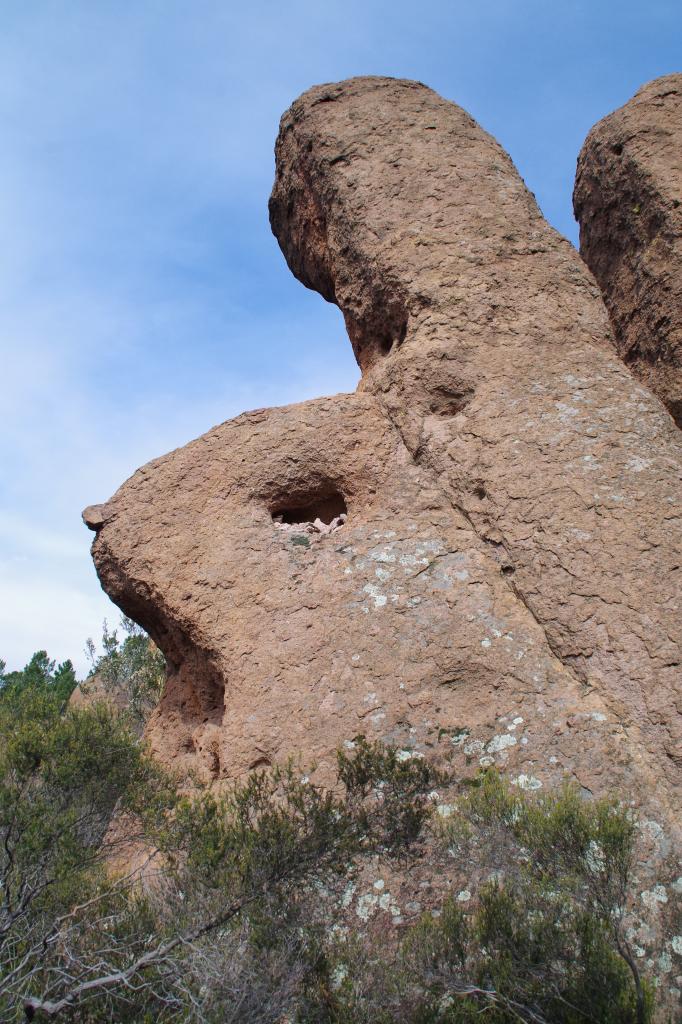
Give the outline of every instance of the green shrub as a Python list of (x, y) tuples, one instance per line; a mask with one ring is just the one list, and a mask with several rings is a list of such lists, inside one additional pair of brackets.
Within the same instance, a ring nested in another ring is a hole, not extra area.
[(623, 929), (630, 893), (636, 831), (632, 815), (612, 799), (585, 802), (572, 785), (538, 797), (513, 788), (495, 771), (487, 771), (464, 789), (441, 835), (458, 878), (470, 863), (484, 873), (495, 866), (467, 906), (447, 899), (436, 919), (429, 914), (408, 930), (395, 955), (387, 948), (378, 956), (374, 939), (373, 956), (341, 949), (336, 960), (345, 964), (352, 983), (341, 985), (325, 1018), (331, 1024), (376, 1020), (404, 1024), (457, 1024), (483, 1020), (497, 1024), (512, 1024), (519, 1021), (570, 1024), (589, 1021), (605, 1024), (644, 1024), (652, 1018), (653, 991), (641, 977)]
[[(86, 647), (91, 663), (91, 676), (101, 681), (104, 690), (120, 708), (124, 708), (133, 728), (140, 731), (160, 698), (166, 678), (166, 665), (163, 655), (143, 629), (123, 615), (120, 624), (125, 636), (119, 641), (117, 630), (109, 631), (106, 619), (103, 625), (102, 642), (103, 653), (98, 657), (93, 641), (88, 639)], [(88, 681), (81, 685), (87, 693)]]
[[(192, 794), (178, 794), (174, 780), (150, 760), (127, 720), (105, 706), (65, 707), (51, 670), (31, 685), (11, 686), (0, 701), (0, 1022), (58, 1017), (81, 1022), (203, 1021), (213, 1024), (471, 1024), (543, 1024), (644, 1024), (652, 1018), (653, 993), (638, 971), (625, 935), (636, 834), (633, 816), (615, 800), (584, 801), (572, 786), (529, 796), (491, 770), (460, 786), (420, 757), (360, 738), (337, 756), (337, 785), (332, 792), (311, 783), (294, 763), (252, 773), (244, 780)], [(351, 930), (340, 897), (353, 873), (371, 857), (403, 860), (425, 852), (451, 878), (470, 877), (471, 901), (446, 900), (439, 911), (400, 931)], [(108, 666), (125, 677), (140, 650), (109, 635)], [(434, 786), (454, 789), (450, 818), (435, 824), (431, 797)], [(136, 870), (116, 871), (118, 854), (130, 863), (132, 841)]]

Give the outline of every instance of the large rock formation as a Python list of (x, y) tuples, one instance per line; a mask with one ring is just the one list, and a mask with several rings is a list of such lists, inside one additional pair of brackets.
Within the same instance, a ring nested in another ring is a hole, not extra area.
[(148, 630), (169, 661), (169, 681), (148, 733), (160, 757), (213, 778), (229, 777), (299, 752), (329, 778), (335, 748), (360, 733), (398, 743), (406, 754), (452, 755), (461, 771), (495, 762), (507, 766), (518, 785), (535, 787), (571, 774), (590, 793), (617, 788), (643, 810), (656, 846), (647, 869), (660, 885), (679, 813), (682, 629), (680, 614), (682, 461), (681, 436), (656, 398), (636, 382), (614, 353), (608, 318), (595, 282), (573, 248), (546, 224), (506, 153), (463, 111), (414, 81), (362, 78), (309, 90), (284, 114), (277, 146), (277, 175), (270, 208), (272, 226), (295, 275), (341, 307), (363, 376), (358, 393), (245, 414), (138, 471), (108, 503), (85, 510), (85, 520), (97, 533), (92, 552), (104, 587), (121, 608)]
[(665, 403), (678, 424), (682, 427), (682, 74), (670, 74), (646, 85), (625, 105), (599, 122), (589, 133), (579, 157), (573, 204), (580, 225), (581, 253), (601, 287), (613, 323), (617, 350), (622, 359)]

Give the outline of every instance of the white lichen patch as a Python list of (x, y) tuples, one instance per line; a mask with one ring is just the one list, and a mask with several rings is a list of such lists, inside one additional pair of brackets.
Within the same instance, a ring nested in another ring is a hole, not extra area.
[(646, 890), (641, 893), (641, 900), (649, 909), (655, 909), (661, 904), (665, 904), (669, 901), (664, 885), (658, 884), (650, 890)]
[(333, 991), (338, 991), (341, 987), (346, 979), (348, 974), (348, 968), (343, 964), (338, 964), (330, 975), (330, 985)]
[(481, 646), (487, 649), (491, 647), (492, 641), (488, 638), (484, 638), (481, 642)]
[(606, 860), (604, 851), (600, 844), (593, 840), (589, 844), (586, 852), (585, 859), (589, 869), (595, 873), (603, 870)]
[(346, 886), (342, 895), (340, 903), (342, 908), (346, 908), (350, 906), (354, 894), (356, 890), (356, 883), (350, 881), (347, 886)]
[(374, 603), (374, 607), (377, 609), (383, 607), (387, 604), (387, 599), (386, 595), (382, 594), (378, 586), (374, 584), (368, 583), (363, 588), (363, 592), (369, 595), (372, 599)]
[(653, 840), (659, 840), (664, 833), (662, 826), (654, 820), (648, 820), (638, 824), (640, 830)]
[(416, 567), (418, 563), (416, 556), (408, 553), (400, 556), (399, 560), (399, 564), (404, 568), (409, 569)]
[(470, 901), (472, 895), (470, 891), (465, 889), (457, 893), (456, 898), (458, 902), (463, 903)]
[(361, 920), (367, 922), (371, 916), (375, 913), (378, 906), (378, 896), (373, 893), (365, 893), (358, 900), (356, 908), (356, 914)]
[(672, 937), (671, 945), (673, 952), (682, 957), (682, 935), (677, 935)]
[(423, 754), (415, 750), (411, 750), (401, 749), (396, 752), (396, 759), (401, 762), (404, 762), (413, 759), (423, 759)]
[(507, 734), (502, 734), (493, 737), (486, 746), (486, 751), (490, 754), (498, 753), (517, 744), (517, 739), (513, 735)]
[(482, 741), (478, 739), (473, 739), (466, 743), (463, 748), (465, 754), (469, 756), (475, 756), (481, 754), (484, 749), (484, 745)]
[(532, 775), (520, 774), (516, 779), (512, 779), (512, 784), (526, 791), (533, 791), (542, 788), (542, 782)]
[(415, 552), (417, 556), (422, 556), (426, 554), (430, 554), (435, 555), (443, 553), (444, 547), (441, 541), (437, 540), (425, 540), (417, 543), (415, 547)]
[(397, 557), (390, 544), (388, 547), (376, 548), (369, 552), (368, 556), (371, 560), (382, 563), (387, 563), (391, 564), (396, 562)]
[(447, 804), (439, 804), (436, 808), (436, 812), (440, 817), (445, 818), (450, 817), (453, 813), (454, 809), (453, 805)]

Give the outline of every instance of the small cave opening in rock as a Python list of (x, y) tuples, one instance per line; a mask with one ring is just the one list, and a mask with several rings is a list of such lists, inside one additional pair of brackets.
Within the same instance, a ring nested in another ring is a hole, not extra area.
[(345, 524), (348, 514), (346, 502), (342, 494), (337, 489), (306, 496), (298, 496), (289, 502), (281, 502), (271, 512), (276, 527), (290, 532), (326, 534), (335, 531)]

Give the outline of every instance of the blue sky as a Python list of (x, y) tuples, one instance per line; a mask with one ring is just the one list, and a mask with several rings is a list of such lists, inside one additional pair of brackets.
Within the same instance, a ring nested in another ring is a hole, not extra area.
[(83, 642), (119, 615), (100, 590), (89, 555), (90, 535), (79, 519), (84, 505), (106, 499), (135, 468), (247, 408), (286, 403), (354, 388), (358, 375), (339, 312), (294, 281), (269, 230), (266, 205), (273, 177), (273, 146), (280, 114), (299, 93), (311, 85), (363, 73), (417, 78), (466, 108), (508, 149), (549, 221), (576, 242), (570, 201), (576, 156), (591, 124), (628, 99), (644, 81), (682, 68), (682, 8), (677, 0), (571, 2), (422, 0), (306, 0), (234, 4), (224, 0), (41, 0), (5, 0), (0, 11), (0, 376), (4, 416), (0, 442), (0, 655), (15, 669), (39, 647), (84, 669)]

